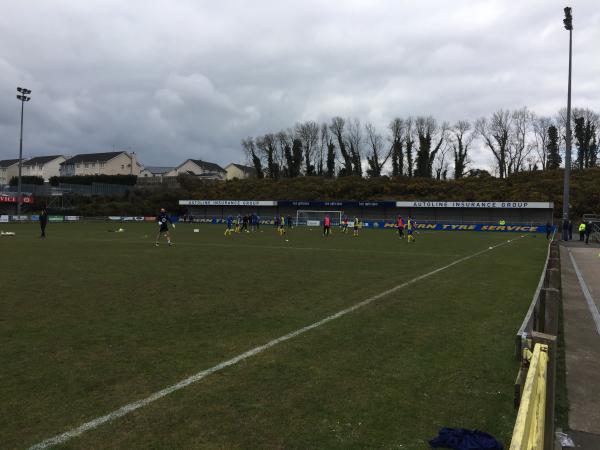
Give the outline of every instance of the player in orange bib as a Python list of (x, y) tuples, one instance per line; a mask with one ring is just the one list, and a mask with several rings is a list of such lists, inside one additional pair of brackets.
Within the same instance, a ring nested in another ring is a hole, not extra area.
[(403, 239), (404, 237), (404, 228), (405, 226), (403, 218), (400, 216), (398, 216), (396, 225), (398, 230), (398, 235), (400, 239)]
[(331, 233), (331, 219), (329, 215), (326, 215), (324, 219), (324, 228), (323, 230), (324, 236), (329, 236)]

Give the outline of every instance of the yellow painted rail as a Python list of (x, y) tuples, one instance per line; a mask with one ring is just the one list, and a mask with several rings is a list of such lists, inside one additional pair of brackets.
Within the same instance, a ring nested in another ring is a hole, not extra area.
[(510, 450), (543, 450), (544, 446), (545, 412), (546, 404), (547, 369), (548, 365), (548, 346), (543, 344), (536, 344), (530, 362), (529, 368), (515, 425), (511, 442)]

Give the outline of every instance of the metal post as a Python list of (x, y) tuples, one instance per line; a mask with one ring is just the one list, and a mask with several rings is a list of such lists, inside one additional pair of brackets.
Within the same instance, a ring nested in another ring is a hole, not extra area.
[(21, 100), (22, 107), (21, 109), (20, 132), (20, 143), (19, 154), (18, 177), (18, 185), (17, 208), (17, 219), (19, 222), (21, 218), (21, 214), (22, 186), (22, 157), (23, 135), (23, 118), (25, 97), (24, 95)]
[(565, 27), (569, 32), (569, 56), (568, 79), (567, 121), (566, 126), (566, 141), (565, 164), (564, 177), (563, 200), (563, 240), (568, 240), (568, 230), (566, 226), (569, 218), (570, 177), (571, 163), (571, 148), (572, 144), (571, 139), (571, 90), (572, 68), (572, 23), (571, 8), (564, 8), (565, 14), (565, 19), (564, 21)]

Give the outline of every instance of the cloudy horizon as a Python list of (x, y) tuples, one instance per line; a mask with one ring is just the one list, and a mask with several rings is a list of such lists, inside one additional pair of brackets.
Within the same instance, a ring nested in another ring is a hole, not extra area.
[[(513, 109), (526, 106), (538, 114), (554, 116), (566, 103), (568, 33), (562, 28), (563, 2), (539, 0), (525, 2), (491, 1), (415, 1), (351, 0), (343, 2), (295, 1), (286, 2), (229, 0), (220, 3), (204, 1), (60, 1), (5, 2), (0, 8), (0, 72), (0, 91), (4, 100), (0, 105), (0, 159), (18, 158), (20, 106), (15, 97), (17, 85), (32, 89), (32, 101), (25, 105), (24, 157), (124, 150), (135, 151), (141, 163), (150, 166), (173, 166), (190, 157), (223, 164), (245, 161), (240, 139), (289, 128), (306, 119), (324, 122), (336, 115), (374, 123), (382, 134), (392, 118), (432, 114), (440, 121), (475, 120), (500, 108)], [(574, 28), (573, 105), (600, 111), (598, 43), (600, 39), (600, 9), (590, 0), (573, 2)], [(474, 167), (491, 167), (491, 153), (478, 149), (472, 156)]]

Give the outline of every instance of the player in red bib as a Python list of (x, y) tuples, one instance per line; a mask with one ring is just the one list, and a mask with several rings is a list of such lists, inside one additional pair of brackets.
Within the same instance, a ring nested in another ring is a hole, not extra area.
[(329, 215), (326, 215), (324, 221), (324, 236), (329, 236), (331, 232), (331, 219)]
[(398, 216), (397, 221), (397, 226), (399, 238), (402, 239), (404, 238), (404, 222), (402, 217), (400, 216)]

